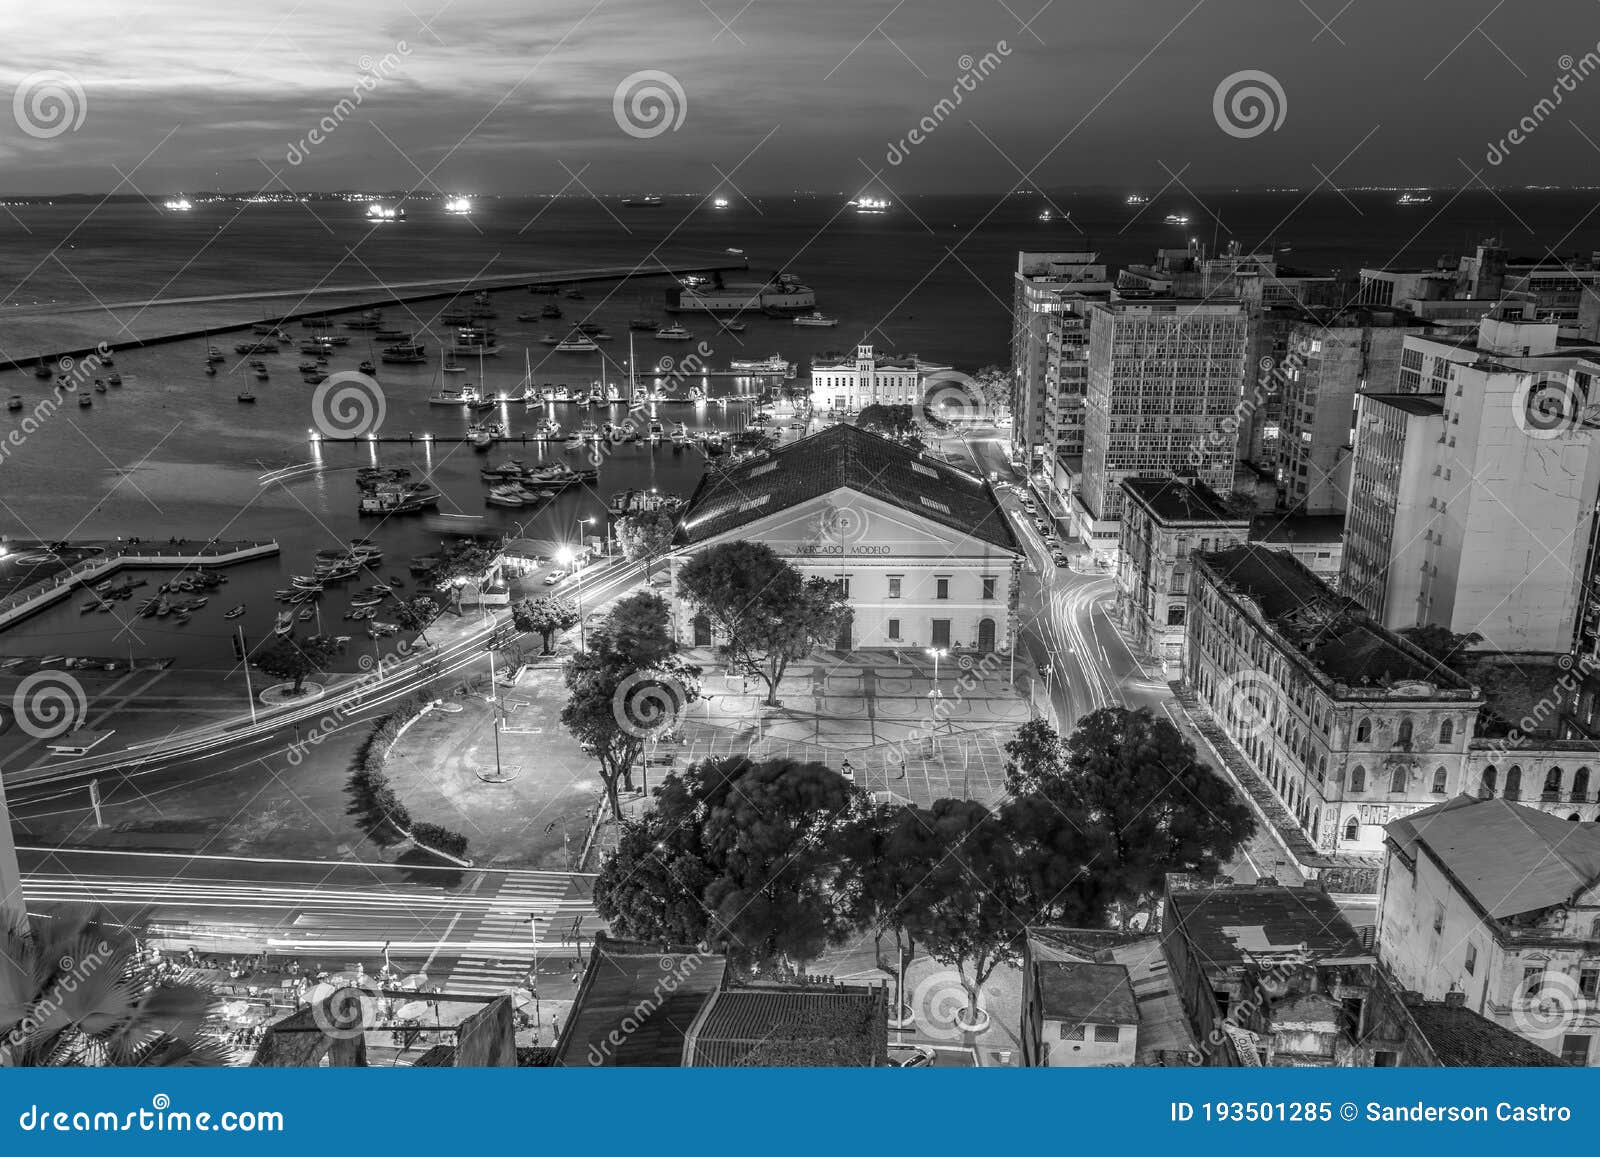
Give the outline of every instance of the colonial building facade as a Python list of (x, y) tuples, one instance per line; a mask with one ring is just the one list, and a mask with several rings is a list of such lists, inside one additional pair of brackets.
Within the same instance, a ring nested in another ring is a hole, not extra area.
[[(683, 514), (671, 566), (674, 580), (684, 563), (709, 546), (743, 540), (765, 543), (807, 576), (839, 582), (851, 604), (853, 621), (834, 644), (837, 649), (942, 649), (988, 652), (1008, 650), (1014, 642), (1021, 552), (986, 482), (892, 441), (847, 425), (839, 425), (729, 470), (708, 474)], [(716, 644), (710, 621), (686, 605), (677, 606), (679, 639), (696, 647)]]
[(922, 401), (924, 383), (931, 376), (950, 371), (951, 367), (922, 361), (915, 355), (895, 357), (878, 354), (873, 346), (864, 344), (856, 347), (853, 355), (820, 356), (813, 361), (811, 371), (811, 404), (816, 411), (853, 412), (871, 405), (916, 405)]

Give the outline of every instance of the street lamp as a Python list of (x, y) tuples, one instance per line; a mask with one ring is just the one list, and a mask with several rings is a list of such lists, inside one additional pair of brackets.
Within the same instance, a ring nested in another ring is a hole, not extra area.
[(586, 630), (583, 616), (582, 593), (582, 578), (575, 565), (577, 554), (569, 547), (562, 546), (559, 550), (556, 557), (563, 567), (572, 567), (577, 576), (577, 585), (576, 598), (580, 632), (580, 650), (586, 650)]
[(933, 657), (934, 663), (933, 688), (929, 693), (930, 698), (940, 697), (941, 693), (939, 687), (939, 665), (941, 658), (948, 654), (948, 650), (943, 648), (928, 648), (927, 653)]

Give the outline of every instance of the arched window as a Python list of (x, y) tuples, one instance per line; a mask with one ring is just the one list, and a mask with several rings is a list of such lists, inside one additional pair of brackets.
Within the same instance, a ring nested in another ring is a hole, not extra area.
[(1348, 842), (1354, 842), (1358, 839), (1359, 833), (1359, 825), (1357, 817), (1351, 816), (1345, 826), (1344, 831), (1344, 839)]
[(1561, 768), (1557, 766), (1550, 769), (1546, 774), (1541, 795), (1544, 800), (1559, 800), (1564, 776)]
[(1495, 795), (1498, 775), (1495, 765), (1490, 765), (1483, 771), (1480, 782), (1480, 797), (1486, 799), (1491, 798)]
[(1401, 766), (1395, 768), (1392, 774), (1389, 792), (1394, 793), (1402, 793), (1406, 790), (1408, 777), (1405, 767)]
[(1574, 774), (1571, 790), (1571, 798), (1576, 802), (1581, 802), (1587, 799), (1589, 787), (1589, 769), (1581, 766)]
[(1369, 742), (1371, 731), (1371, 723), (1369, 718), (1362, 718), (1359, 722), (1356, 731), (1356, 742)]
[(1352, 793), (1360, 793), (1365, 791), (1366, 783), (1366, 773), (1364, 767), (1358, 765), (1352, 771), (1350, 788)]
[(1569, 822), (1581, 822), (1581, 816), (1577, 813), (1572, 813), (1567, 818)]
[(1453, 741), (1454, 724), (1452, 720), (1446, 719), (1441, 723), (1439, 733), (1439, 744), (1447, 744)]
[(1433, 781), (1432, 790), (1434, 794), (1445, 794), (1447, 782), (1447, 771), (1445, 767), (1441, 766), (1436, 769)]
[(1412, 742), (1413, 734), (1413, 725), (1412, 721), (1409, 717), (1402, 720), (1398, 729), (1398, 743), (1403, 746), (1408, 745)]
[(1516, 800), (1520, 798), (1521, 769), (1519, 765), (1514, 765), (1508, 769), (1505, 783), (1504, 794), (1505, 799)]

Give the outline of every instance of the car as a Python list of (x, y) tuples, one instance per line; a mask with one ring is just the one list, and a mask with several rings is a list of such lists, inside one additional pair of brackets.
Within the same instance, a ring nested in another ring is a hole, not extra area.
[(1052, 561), (1056, 567), (1067, 567), (1069, 563), (1068, 557), (1063, 553), (1058, 552), (1051, 555)]
[(890, 1065), (894, 1067), (926, 1067), (932, 1065), (937, 1055), (934, 1049), (926, 1045), (907, 1043), (893, 1043), (888, 1046), (887, 1054)]
[(549, 586), (555, 585), (567, 577), (567, 571), (557, 569), (551, 572), (544, 578), (544, 585)]

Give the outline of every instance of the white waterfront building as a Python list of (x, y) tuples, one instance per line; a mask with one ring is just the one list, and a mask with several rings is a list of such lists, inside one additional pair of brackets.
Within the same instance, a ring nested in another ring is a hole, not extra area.
[(813, 360), (811, 371), (811, 398), (814, 411), (858, 411), (870, 405), (912, 405), (921, 401), (924, 383), (930, 376), (951, 371), (950, 366), (923, 361), (914, 354), (903, 357), (879, 355), (870, 343), (856, 346), (853, 355), (822, 355)]

